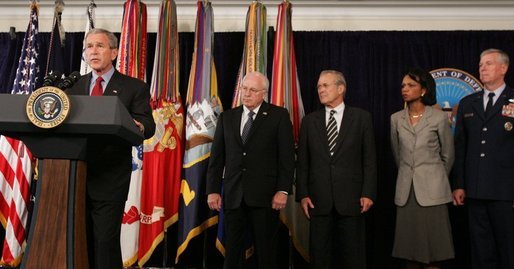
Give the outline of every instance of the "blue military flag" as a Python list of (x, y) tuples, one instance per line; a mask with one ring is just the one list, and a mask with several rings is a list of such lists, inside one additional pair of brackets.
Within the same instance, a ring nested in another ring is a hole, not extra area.
[(219, 218), (208, 209), (206, 198), (206, 174), (210, 156), (210, 152), (218, 117), (222, 110), (221, 104), (218, 97), (217, 78), (212, 54), (214, 33), (212, 8), (210, 1), (198, 1), (197, 18), (195, 36), (195, 46), (190, 75), (186, 102), (187, 106), (186, 121), (186, 142), (183, 166), (183, 178), (181, 184), (181, 196), (179, 209), (178, 246), (176, 261), (177, 263), (180, 256), (186, 249), (191, 239), (202, 233), (206, 229), (216, 224)]

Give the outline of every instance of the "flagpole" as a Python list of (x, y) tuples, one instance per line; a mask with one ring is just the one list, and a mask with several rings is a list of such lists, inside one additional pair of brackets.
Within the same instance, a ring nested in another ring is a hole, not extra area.
[(167, 256), (168, 250), (167, 241), (167, 228), (164, 229), (164, 234), (162, 252), (162, 266), (163, 268), (167, 268)]
[(207, 230), (203, 232), (204, 236), (203, 250), (202, 259), (202, 269), (207, 269), (206, 260), (207, 260), (206, 257), (208, 241), (208, 237), (207, 234), (208, 234)]

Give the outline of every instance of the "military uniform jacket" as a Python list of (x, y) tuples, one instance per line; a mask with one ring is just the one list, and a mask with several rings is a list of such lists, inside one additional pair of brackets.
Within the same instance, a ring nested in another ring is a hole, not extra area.
[(514, 123), (514, 118), (502, 115), (502, 106), (509, 104), (508, 100), (514, 98), (514, 90), (506, 87), (486, 117), (485, 117), (483, 99), (483, 91), (472, 94), (464, 98), (460, 101), (457, 115), (455, 141), (456, 161), (454, 167), (454, 188), (462, 188), (466, 190), (466, 197), (478, 199), (485, 199), (514, 201), (514, 131), (512, 127)]

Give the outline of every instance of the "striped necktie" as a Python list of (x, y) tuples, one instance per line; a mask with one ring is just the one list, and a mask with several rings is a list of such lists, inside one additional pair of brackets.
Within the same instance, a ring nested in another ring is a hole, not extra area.
[(249, 134), (253, 123), (253, 115), (255, 115), (256, 114), (252, 111), (251, 110), (248, 114), (248, 118), (243, 128), (242, 134), (241, 136), (243, 144), (245, 144), (247, 140)]
[(330, 110), (330, 115), (327, 126), (327, 133), (329, 149), (331, 155), (333, 155), (337, 137), (338, 136), (337, 125), (334, 115), (337, 112), (334, 110)]

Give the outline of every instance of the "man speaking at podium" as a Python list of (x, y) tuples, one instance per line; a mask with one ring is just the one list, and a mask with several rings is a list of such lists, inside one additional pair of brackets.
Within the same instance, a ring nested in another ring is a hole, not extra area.
[[(87, 161), (87, 192), (86, 199), (88, 251), (90, 268), (103, 269), (111, 269), (122, 268), (120, 240), (121, 223), (130, 183), (132, 161), (131, 156), (132, 147), (124, 141), (102, 137), (88, 144)], [(66, 91), (70, 95), (117, 96), (132, 116), (136, 125), (143, 134), (145, 139), (150, 138), (155, 133), (155, 124), (149, 102), (150, 98), (149, 86), (144, 82), (124, 75), (115, 70), (113, 62), (118, 53), (118, 40), (111, 32), (97, 27), (86, 34), (86, 47), (85, 54), (86, 60), (93, 71), (79, 79), (75, 85)]]

